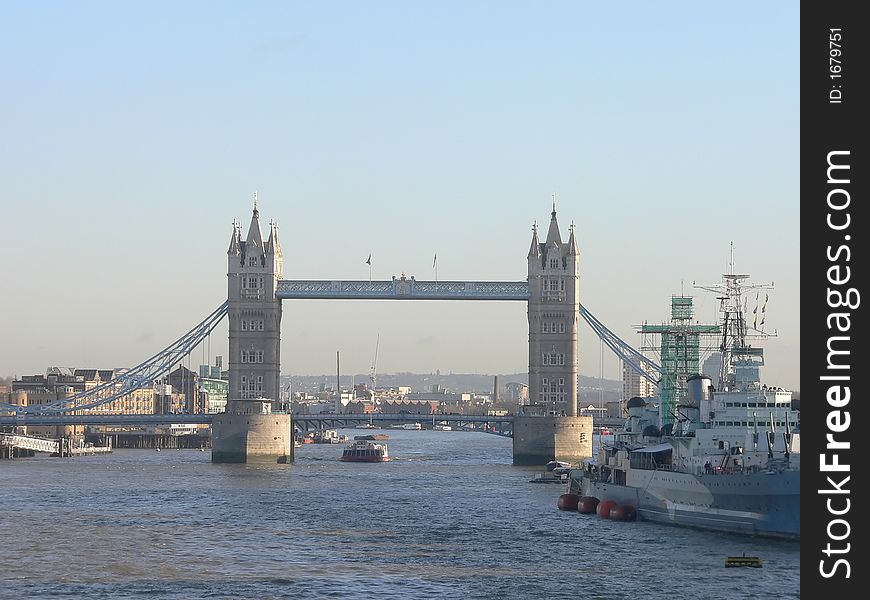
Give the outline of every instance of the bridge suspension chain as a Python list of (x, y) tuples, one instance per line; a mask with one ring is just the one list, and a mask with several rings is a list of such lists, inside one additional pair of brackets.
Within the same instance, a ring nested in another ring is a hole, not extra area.
[(209, 316), (169, 346), (148, 359), (110, 380), (93, 388), (47, 404), (24, 407), (0, 402), (0, 409), (16, 412), (66, 412), (93, 408), (107, 404), (136, 390), (153, 386), (155, 382), (205, 339), (227, 314), (229, 303), (228, 300), (214, 310)]
[(598, 336), (621, 360), (642, 377), (654, 384), (658, 384), (661, 377), (661, 366), (646, 357), (612, 332), (599, 320), (581, 305), (580, 314)]

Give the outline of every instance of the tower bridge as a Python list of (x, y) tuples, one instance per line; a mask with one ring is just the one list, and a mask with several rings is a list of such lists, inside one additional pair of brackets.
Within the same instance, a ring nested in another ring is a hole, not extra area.
[(531, 400), (547, 408), (548, 415), (517, 416), (513, 423), (514, 463), (539, 465), (553, 459), (576, 461), (591, 456), (592, 418), (578, 415), (578, 380), (579, 372), (578, 329), (580, 317), (580, 254), (574, 226), (570, 227), (567, 241), (562, 240), (554, 199), (546, 237), (541, 241), (535, 224), (527, 258), (527, 279), (523, 281), (419, 281), (405, 275), (386, 281), (283, 280), (283, 255), (275, 223), (270, 223), (268, 236), (264, 242), (255, 198), (251, 220), (244, 240), (240, 226), (234, 223), (228, 250), (229, 389), (227, 416), (216, 418), (213, 424), (213, 461), (247, 460), (256, 455), (291, 460), (293, 447), (289, 417), (271, 414), (262, 398), (280, 399), (280, 331), (283, 299), (329, 299), (523, 301), (527, 303), (529, 342), (529, 391)]
[(250, 224), (243, 239), (241, 226), (234, 222), (227, 254), (228, 299), (201, 323), (161, 352), (100, 387), (33, 408), (0, 403), (0, 409), (22, 416), (28, 413), (73, 413), (101, 406), (131, 391), (152, 384), (192, 351), (226, 315), (229, 322), (229, 389), (227, 413), (212, 416), (214, 462), (261, 460), (292, 461), (293, 431), (290, 415), (273, 410), (272, 401), (280, 399), (280, 330), (283, 300), (322, 299), (513, 301), (526, 301), (529, 333), (529, 389), (531, 401), (547, 408), (547, 415), (512, 417), (515, 464), (542, 464), (554, 458), (574, 461), (591, 455), (592, 418), (578, 415), (579, 321), (582, 317), (613, 352), (642, 376), (655, 382), (660, 376), (660, 367), (623, 342), (580, 304), (580, 254), (574, 226), (570, 226), (567, 242), (562, 239), (554, 200), (549, 225), (543, 242), (535, 224), (527, 257), (527, 277), (525, 281), (429, 281), (403, 275), (386, 280), (283, 280), (283, 255), (275, 223), (271, 223), (264, 241), (255, 197)]

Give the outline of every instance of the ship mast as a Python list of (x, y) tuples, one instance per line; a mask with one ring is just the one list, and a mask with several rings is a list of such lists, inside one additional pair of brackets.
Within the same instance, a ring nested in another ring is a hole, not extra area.
[(376, 347), (373, 362), (371, 367), (371, 371), (370, 378), (372, 385), (373, 399), (375, 391), (377, 378), (377, 367), (379, 344), (379, 333), (376, 342)]
[(737, 358), (752, 355), (762, 358), (763, 353), (761, 348), (753, 348), (747, 344), (747, 339), (765, 339), (774, 335), (763, 331), (763, 314), (760, 328), (757, 321), (758, 305), (753, 311), (755, 317), (751, 328), (747, 326), (744, 305), (744, 296), (752, 291), (756, 291), (756, 301), (761, 290), (773, 289), (774, 283), (745, 285), (743, 282), (751, 277), (746, 274), (738, 274), (734, 272), (734, 249), (732, 241), (731, 243), (728, 273), (723, 274), (722, 283), (707, 286), (695, 285), (693, 287), (716, 293), (720, 304), (719, 310), (722, 315), (722, 322), (720, 351), (722, 355), (719, 377), (719, 391), (735, 390), (738, 385), (736, 369)]

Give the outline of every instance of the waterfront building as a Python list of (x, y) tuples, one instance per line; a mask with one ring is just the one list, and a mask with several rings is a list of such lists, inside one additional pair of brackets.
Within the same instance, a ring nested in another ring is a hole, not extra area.
[(362, 400), (360, 400), (349, 403), (343, 407), (342, 414), (368, 414), (375, 413), (377, 408), (374, 402)]
[(383, 402), (380, 407), (381, 413), (388, 414), (413, 414), (422, 415), (420, 414), (430, 415), (438, 412), (440, 401), (436, 400), (405, 400), (407, 401), (389, 402)]
[(202, 414), (206, 412), (206, 396), (200, 390), (200, 379), (199, 374), (183, 366), (180, 366), (170, 373), (167, 380), (174, 390), (184, 395), (184, 407), (182, 412), (189, 414)]
[(154, 405), (154, 414), (180, 414), (184, 413), (185, 407), (185, 398), (184, 394), (174, 390), (170, 384), (157, 384), (154, 389), (155, 394)]
[(436, 393), (424, 392), (412, 392), (403, 396), (397, 400), (386, 400), (388, 401), (397, 402), (404, 400), (413, 402), (428, 401), (444, 404), (457, 405), (455, 406), (467, 405), (471, 403), (471, 393), (465, 393), (441, 392)]
[(354, 391), (339, 391), (337, 395), (334, 396), (335, 405), (334, 406), (334, 412), (340, 414), (345, 412), (344, 407), (355, 400), (355, 395)]
[(199, 365), (199, 374), (200, 378), (223, 379), (228, 380), (228, 372), (222, 370), (223, 357), (219, 355), (215, 357), (215, 365)]
[(585, 416), (602, 417), (607, 416), (609, 410), (605, 407), (597, 406), (590, 404), (580, 409), (580, 414)]
[[(656, 385), (641, 375), (627, 364), (623, 361), (623, 388), (622, 395), (623, 403), (634, 397), (652, 397), (656, 395)], [(645, 363), (641, 363), (641, 367), (647, 374), (652, 374), (652, 369)]]
[(715, 389), (719, 389), (719, 384), (722, 361), (722, 354), (719, 352), (712, 352), (703, 363), (702, 369), (702, 373), (709, 377)]
[(329, 414), (335, 414), (335, 402), (316, 402), (291, 402), (291, 412), (294, 414), (308, 415)]
[[(113, 380), (122, 370), (108, 369), (49, 367), (44, 375), (40, 374), (23, 376), (12, 383), (9, 402), (21, 406), (36, 406), (50, 404), (84, 391), (90, 390)], [(155, 389), (151, 388), (143, 388), (131, 391), (106, 404), (86, 409), (74, 411), (69, 414), (154, 414)], [(76, 437), (84, 434), (84, 426), (29, 426), (25, 431), (31, 435), (54, 438), (62, 436), (69, 437)], [(117, 388), (108, 388), (107, 393), (117, 392)]]
[(200, 394), (205, 394), (205, 398), (203, 404), (207, 413), (212, 414), (225, 412), (228, 399), (229, 385), (229, 381), (225, 379), (206, 377), (199, 377)]
[(529, 400), (529, 387), (527, 384), (518, 382), (510, 382), (505, 385), (505, 390), (508, 400), (520, 404), (528, 404)]

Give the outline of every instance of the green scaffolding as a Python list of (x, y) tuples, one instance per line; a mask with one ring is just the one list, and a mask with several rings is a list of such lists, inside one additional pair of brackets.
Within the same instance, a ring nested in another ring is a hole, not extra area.
[(671, 323), (660, 325), (642, 325), (639, 333), (661, 335), (660, 357), (661, 369), (661, 380), (659, 386), (662, 425), (673, 423), (675, 410), (686, 396), (688, 378), (700, 372), (701, 335), (719, 335), (720, 329), (718, 325), (691, 324), (694, 316), (693, 297), (673, 296), (671, 302)]

